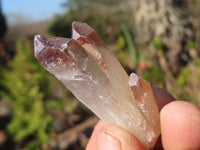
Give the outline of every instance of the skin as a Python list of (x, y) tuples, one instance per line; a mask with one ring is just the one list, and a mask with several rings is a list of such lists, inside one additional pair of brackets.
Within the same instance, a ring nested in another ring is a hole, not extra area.
[[(163, 90), (158, 88), (153, 88), (153, 92), (160, 112), (161, 130), (161, 137), (158, 141), (154, 149), (155, 150), (163, 150), (161, 149), (170, 150), (200, 150), (200, 109), (196, 106), (188, 102), (182, 101), (175, 101), (174, 97), (169, 94)], [(86, 150), (140, 150), (144, 150), (144, 148), (137, 138), (133, 135), (119, 126), (107, 124), (100, 120), (95, 127), (92, 135), (86, 148)]]

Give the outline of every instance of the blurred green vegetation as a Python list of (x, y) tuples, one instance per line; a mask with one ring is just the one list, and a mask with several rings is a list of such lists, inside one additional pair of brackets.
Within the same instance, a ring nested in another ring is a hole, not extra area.
[[(0, 97), (12, 103), (13, 113), (11, 121), (7, 127), (7, 130), (11, 139), (16, 142), (20, 143), (29, 139), (27, 144), (25, 141), (25, 147), (31, 150), (39, 149), (44, 148), (45, 150), (48, 146), (48, 143), (51, 136), (50, 135), (53, 131), (53, 116), (47, 113), (47, 109), (60, 110), (65, 110), (65, 103), (69, 104), (68, 105), (68, 112), (74, 112), (75, 108), (74, 102), (72, 102), (71, 98), (67, 98), (68, 91), (53, 77), (52, 77), (34, 57), (33, 51), (32, 42), (28, 40), (18, 40), (16, 44), (16, 54), (13, 60), (8, 63), (7, 66), (4, 66), (0, 74)], [(66, 93), (61, 95), (53, 89), (61, 89), (60, 93), (61, 92)]]
[[(186, 43), (189, 52), (193, 59), (186, 64), (181, 70), (179, 74), (175, 76), (167, 65), (168, 61), (165, 55), (166, 50), (163, 41), (158, 37), (152, 39), (152, 43), (153, 47), (150, 48), (137, 39), (134, 22), (131, 18), (131, 10), (127, 9), (121, 1), (117, 0), (113, 0), (108, 3), (103, 3), (97, 0), (75, 0), (77, 1), (70, 0), (62, 6), (69, 8), (65, 14), (57, 16), (49, 25), (48, 34), (58, 36), (71, 37), (71, 25), (73, 21), (79, 21), (86, 22), (95, 29), (100, 36), (107, 44), (110, 49), (115, 55), (128, 73), (135, 72), (151, 83), (151, 85), (163, 88), (173, 94), (176, 99), (186, 100), (194, 103), (200, 106), (200, 62), (199, 53), (195, 44), (197, 42), (192, 40)], [(68, 126), (63, 128), (65, 131), (77, 123), (81, 123), (81, 119), (69, 119), (72, 114), (77, 114), (83, 120), (88, 117), (88, 113), (82, 113), (86, 111), (85, 107), (80, 106), (69, 91), (54, 77), (45, 70), (34, 57), (32, 39), (25, 38), (16, 40), (16, 53), (14, 58), (8, 61), (6, 65), (1, 65), (0, 78), (0, 98), (10, 102), (13, 109), (12, 118), (6, 129), (10, 140), (18, 144), (20, 148), (32, 150), (41, 149), (50, 149), (50, 139), (56, 135), (55, 120), (61, 119), (59, 121)], [(151, 48), (156, 51), (150, 51)]]
[(46, 115), (43, 107), (43, 103), (44, 93), (40, 91), (42, 87), (46, 86), (45, 83), (45, 77), (47, 73), (39, 63), (35, 60), (31, 51), (30, 43), (27, 40), (23, 41), (19, 40), (16, 45), (16, 53), (17, 53), (15, 57), (1, 73), (0, 84), (4, 89), (0, 92), (0, 96), (5, 98), (11, 102), (13, 107), (13, 114), (11, 123), (8, 126), (8, 131), (14, 140), (17, 142), (21, 141), (29, 136), (35, 136), (33, 141), (35, 146), (36, 147), (40, 148), (41, 145), (47, 144), (49, 138), (49, 134), (52, 129), (52, 116)]
[(121, 32), (120, 28), (120, 24), (122, 21), (125, 25), (126, 23), (126, 27), (132, 34), (133, 32), (133, 22), (129, 21), (130, 13), (129, 11), (122, 6), (124, 5), (116, 4), (115, 6), (111, 7), (109, 5), (101, 4), (102, 3), (98, 4), (88, 5), (88, 6), (78, 10), (72, 10), (68, 12), (63, 15), (59, 16), (50, 24), (49, 29), (49, 33), (53, 35), (58, 36), (71, 37), (71, 25), (73, 21), (78, 21), (85, 22), (95, 29), (98, 33), (100, 37), (102, 37), (107, 44), (111, 43), (116, 42), (117, 37), (119, 36)]

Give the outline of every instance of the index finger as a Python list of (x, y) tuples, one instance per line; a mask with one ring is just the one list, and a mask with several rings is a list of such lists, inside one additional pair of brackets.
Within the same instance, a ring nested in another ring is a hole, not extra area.
[(156, 87), (152, 87), (152, 90), (157, 104), (159, 111), (167, 104), (175, 100), (175, 98), (167, 92), (164, 90), (160, 88)]

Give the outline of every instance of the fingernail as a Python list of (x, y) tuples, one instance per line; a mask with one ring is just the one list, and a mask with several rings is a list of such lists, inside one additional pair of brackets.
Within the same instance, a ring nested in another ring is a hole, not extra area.
[(115, 138), (113, 138), (113, 137), (109, 135), (104, 132), (102, 132), (100, 131), (98, 135), (98, 150), (121, 150), (121, 145), (120, 141), (119, 141)]

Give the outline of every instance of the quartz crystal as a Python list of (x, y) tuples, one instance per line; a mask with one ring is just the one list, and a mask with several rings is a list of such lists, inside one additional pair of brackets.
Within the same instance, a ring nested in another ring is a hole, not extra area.
[(133, 134), (139, 139), (146, 149), (151, 149), (155, 144), (157, 139), (160, 134), (159, 112), (149, 83), (137, 75), (133, 73), (129, 77), (118, 61), (111, 53), (102, 40), (91, 27), (84, 23), (74, 22), (72, 25), (73, 34), (71, 39), (67, 38), (36, 35), (34, 39), (34, 48), (35, 56), (43, 65), (48, 71), (56, 76), (76, 97), (90, 109), (101, 119), (107, 123), (119, 125)]

